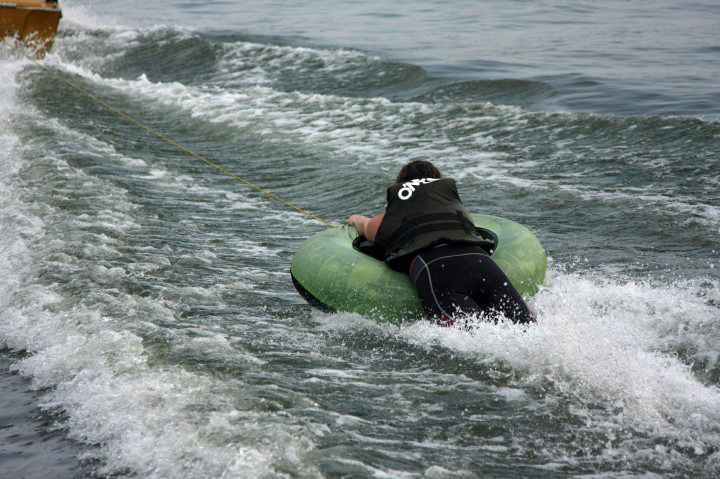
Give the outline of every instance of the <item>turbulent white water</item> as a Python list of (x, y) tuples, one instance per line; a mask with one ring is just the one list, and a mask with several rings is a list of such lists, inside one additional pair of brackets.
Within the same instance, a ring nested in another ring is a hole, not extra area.
[[(545, 284), (529, 302), (540, 318), (538, 326), (475, 324), (466, 329), (442, 329), (421, 320), (393, 327), (346, 313), (329, 315), (312, 311), (293, 289), (288, 270), (295, 249), (322, 226), (187, 155), (58, 82), (34, 62), (17, 56), (5, 42), (0, 53), (0, 302), (0, 344), (13, 359), (13, 368), (42, 392), (41, 406), (56, 429), (77, 442), (84, 474), (136, 477), (715, 477), (720, 471), (720, 347), (718, 273), (717, 122), (688, 116), (653, 116), (655, 107), (629, 118), (531, 107), (551, 92), (571, 99), (578, 92), (524, 75), (527, 66), (471, 81), (473, 70), (461, 62), (443, 72), (436, 57), (431, 70), (333, 42), (259, 36), (270, 32), (188, 27), (194, 6), (177, 6), (178, 25), (128, 27), (133, 17), (100, 20), (94, 4), (72, 3), (64, 11), (64, 30), (44, 65), (207, 158), (338, 224), (354, 212), (369, 213), (382, 209), (385, 189), (398, 167), (409, 159), (428, 158), (457, 180), (469, 209), (510, 217), (531, 227), (552, 257)], [(597, 54), (587, 74), (595, 72), (604, 60)]]

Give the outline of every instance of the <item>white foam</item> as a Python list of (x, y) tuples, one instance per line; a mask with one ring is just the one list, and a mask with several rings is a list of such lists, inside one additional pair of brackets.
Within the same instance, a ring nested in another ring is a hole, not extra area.
[[(27, 353), (13, 368), (30, 378), (35, 388), (49, 388), (41, 403), (46, 408), (63, 408), (69, 436), (100, 447), (89, 452), (103, 463), (100, 474), (133, 473), (143, 477), (255, 477), (272, 473), (279, 463), (309, 476), (318, 474), (303, 456), (313, 448), (315, 435), (325, 432), (276, 422), (272, 412), (255, 411), (256, 407), (228, 402), (221, 398), (240, 397), (244, 384), (187, 371), (175, 366), (149, 365), (145, 339), (164, 330), (155, 324), (177, 322), (172, 300), (159, 300), (122, 292), (116, 285), (132, 275), (148, 273), (169, 264), (168, 257), (153, 255), (164, 251), (163, 246), (140, 248), (136, 260), (119, 266), (111, 261), (122, 253), (128, 233), (142, 226), (132, 214), (137, 210), (125, 191), (68, 165), (38, 144), (21, 144), (8, 128), (0, 130), (2, 176), (0, 183), (0, 265), (4, 275), (0, 287), (0, 345)], [(0, 74), (13, 81), (0, 82), (0, 122), (38, 122), (56, 138), (65, 139), (88, 153), (141, 168), (146, 166), (116, 154), (112, 148), (50, 120), (39, 122), (31, 108), (15, 104), (15, 76), (23, 64), (4, 64)], [(243, 361), (256, 367), (265, 361), (229, 342), (225, 335), (205, 333), (200, 337), (179, 338), (170, 353), (183, 354), (183, 349), (222, 361)], [(178, 287), (171, 291), (174, 296), (217, 300), (215, 289), (196, 287)], [(72, 201), (79, 212), (52, 207), (52, 201), (24, 203), (24, 197), (42, 201), (44, 191), (51, 200)], [(41, 275), (63, 277), (62, 283), (48, 283)], [(241, 244), (255, 255), (262, 251), (247, 241)], [(237, 203), (241, 196), (219, 194), (227, 202)], [(181, 182), (170, 182), (170, 188), (190, 188)], [(68, 293), (65, 288), (84, 291), (79, 297)], [(30, 167), (36, 175), (17, 175)], [(49, 185), (42, 179), (52, 177)]]
[(380, 58), (372, 57), (360, 52), (338, 49), (333, 50), (257, 44), (250, 42), (237, 42), (223, 45), (225, 53), (218, 63), (219, 81), (224, 87), (234, 87), (242, 85), (271, 85), (276, 82), (281, 74), (305, 75), (316, 75), (320, 73), (332, 74), (335, 82), (349, 82), (369, 64), (381, 62)]
[[(31, 378), (36, 388), (52, 388), (42, 401), (45, 408), (61, 407), (65, 412), (70, 436), (84, 442), (103, 445), (96, 453), (104, 465), (99, 473), (114, 474), (128, 469), (144, 477), (255, 477), (270, 472), (280, 462), (295, 463), (298, 471), (311, 466), (298, 464), (313, 446), (312, 435), (299, 428), (289, 433), (287, 425), (277, 424), (268, 415), (238, 408), (220, 398), (242, 393), (243, 385), (185, 371), (178, 367), (149, 367), (143, 340), (130, 329), (152, 331), (158, 328), (148, 322), (132, 321), (129, 329), (119, 320), (125, 313), (142, 321), (145, 315), (166, 316), (165, 321), (174, 321), (174, 313), (154, 301), (144, 305), (141, 299), (128, 296), (119, 298), (123, 306), (109, 316), (80, 305), (68, 310), (60, 305), (67, 300), (51, 286), (25, 285), (27, 275), (32, 276), (32, 253), (23, 243), (17, 243), (12, 251), (4, 251), (0, 261), (11, 261), (8, 274), (18, 280), (2, 282), (3, 309), (0, 318), (2, 344), (11, 348), (27, 351), (28, 356), (15, 365), (15, 369)], [(208, 359), (243, 361), (260, 366), (263, 361), (229, 343), (225, 335), (205, 333), (201, 336), (175, 342), (179, 355), (185, 349)], [(122, 269), (99, 266), (89, 274), (102, 283), (108, 274), (126, 274)], [(32, 297), (24, 304), (17, 302), (18, 295)], [(208, 293), (200, 287), (194, 292), (205, 299)], [(212, 411), (199, 414), (208, 421), (198, 425), (198, 411)], [(107, 309), (112, 303), (95, 295)], [(218, 389), (234, 389), (239, 391), (217, 394)], [(261, 445), (267, 443), (275, 444), (272, 449)]]
[[(454, 107), (410, 102), (394, 103), (384, 98), (361, 99), (295, 92), (279, 92), (267, 86), (253, 85), (241, 88), (223, 88), (216, 86), (192, 87), (176, 82), (167, 83), (151, 81), (146, 75), (130, 80), (104, 78), (77, 64), (63, 64), (59, 67), (87, 78), (93, 82), (121, 90), (134, 97), (140, 96), (149, 101), (199, 119), (257, 137), (268, 143), (300, 143), (322, 150), (324, 155), (341, 155), (363, 161), (376, 162), (378, 158), (393, 158), (392, 163), (403, 162), (408, 158), (432, 154), (439, 165), (452, 172), (504, 154), (491, 152), (480, 152), (470, 159), (466, 155), (467, 145), (472, 144), (480, 150), (492, 145), (494, 141), (490, 135), (478, 131), (477, 126), (479, 112), (469, 118), (459, 117), (450, 111)], [(486, 120), (501, 123), (504, 129), (516, 127), (524, 122), (521, 111), (513, 107), (496, 107), (488, 104), (484, 108), (493, 110), (500, 117)], [(463, 149), (447, 137), (448, 132), (468, 130), (475, 132), (463, 137)]]
[[(712, 287), (689, 284), (656, 285), (652, 283), (566, 273), (551, 269), (542, 290), (531, 300), (531, 305), (539, 314), (539, 324), (528, 327), (505, 324), (474, 323), (472, 331), (438, 327), (424, 321), (396, 327), (375, 324), (354, 315), (343, 314), (341, 319), (316, 315), (324, 327), (335, 330), (369, 329), (382, 336), (390, 335), (429, 349), (440, 346), (492, 369), (513, 371), (514, 379), (509, 386), (498, 389), (495, 393), (510, 401), (529, 401), (528, 392), (553, 390), (552, 396), (566, 398), (573, 404), (569, 411), (573, 416), (584, 418), (588, 432), (600, 425), (609, 432), (617, 427), (626, 428), (639, 434), (668, 438), (702, 454), (720, 447), (716, 426), (720, 421), (720, 389), (692, 372), (690, 363), (702, 358), (711, 358), (705, 369), (717, 369), (717, 358), (720, 351), (720, 333), (715, 326), (719, 310), (702, 291), (713, 291)], [(638, 450), (629, 437), (627, 445), (621, 439), (612, 454), (636, 456), (664, 454), (651, 448)], [(679, 358), (677, 350), (693, 350), (693, 355), (683, 360)]]

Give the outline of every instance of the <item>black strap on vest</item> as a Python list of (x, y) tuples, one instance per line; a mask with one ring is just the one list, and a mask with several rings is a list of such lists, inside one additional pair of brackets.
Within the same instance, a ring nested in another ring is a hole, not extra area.
[(379, 261), (383, 262), (385, 254), (383, 248), (372, 242), (363, 236), (357, 236), (353, 241), (352, 245), (354, 249), (366, 255), (370, 256)]
[(391, 247), (399, 241), (403, 241), (408, 238), (435, 231), (461, 230), (469, 234), (476, 235), (475, 228), (471, 220), (464, 216), (460, 210), (454, 213), (444, 212), (419, 215), (412, 217), (402, 219), (401, 227), (397, 229), (391, 237), (387, 246)]
[(494, 232), (486, 228), (476, 227), (475, 230), (476, 234), (480, 236), (489, 243), (481, 246), (489, 255), (493, 254), (497, 248), (499, 243), (499, 239), (498, 235)]
[[(352, 245), (355, 250), (372, 257), (379, 261), (384, 261), (385, 252), (383, 248), (368, 240), (363, 236), (358, 236), (353, 241)], [(499, 241), (498, 235), (489, 229), (478, 227), (474, 227), (474, 234), (481, 237), (489, 243), (480, 246), (491, 256), (497, 248)]]

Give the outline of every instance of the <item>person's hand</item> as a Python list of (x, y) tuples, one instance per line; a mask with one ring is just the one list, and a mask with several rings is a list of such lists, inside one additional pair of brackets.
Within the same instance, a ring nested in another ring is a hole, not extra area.
[(358, 228), (358, 226), (363, 224), (369, 219), (363, 215), (359, 215), (355, 214), (357, 215), (352, 215), (348, 218), (347, 223), (350, 227), (351, 226)]
[(348, 225), (353, 227), (357, 230), (358, 234), (365, 237), (372, 242), (374, 242), (379, 227), (381, 222), (384, 217), (383, 213), (372, 218), (362, 215), (352, 215), (348, 218), (347, 223)]

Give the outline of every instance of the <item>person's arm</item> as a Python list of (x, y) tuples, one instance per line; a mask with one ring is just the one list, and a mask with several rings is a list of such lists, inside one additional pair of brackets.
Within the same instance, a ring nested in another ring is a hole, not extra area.
[(375, 242), (376, 235), (380, 225), (384, 216), (384, 213), (371, 218), (361, 215), (353, 215), (348, 218), (347, 224), (356, 228), (359, 234), (363, 236), (372, 242)]

